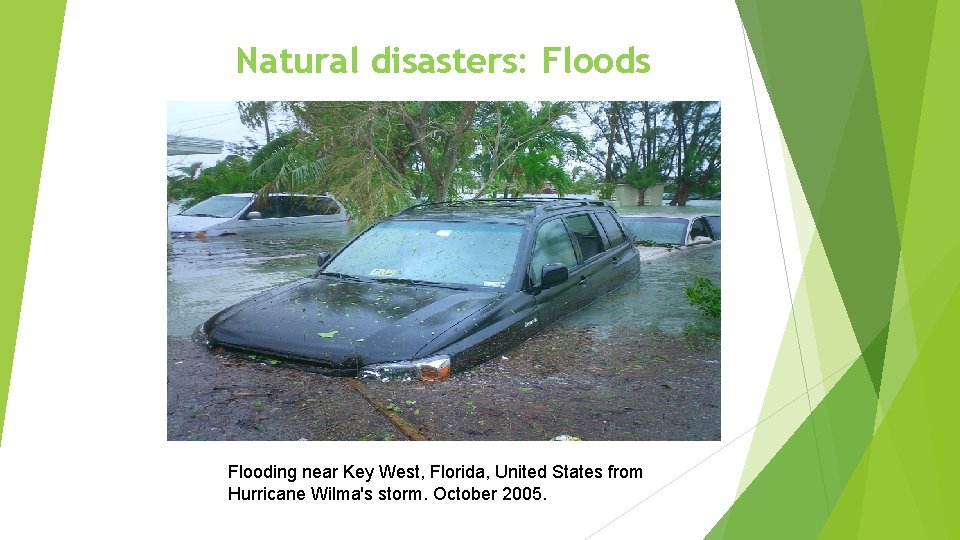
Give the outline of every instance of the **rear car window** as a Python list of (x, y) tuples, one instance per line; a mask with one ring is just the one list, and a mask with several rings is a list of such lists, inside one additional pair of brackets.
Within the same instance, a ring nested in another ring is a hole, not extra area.
[(605, 212), (598, 212), (596, 215), (602, 227), (605, 231), (611, 247), (617, 246), (625, 242), (626, 238), (620, 226), (611, 213)]
[(580, 249), (583, 260), (587, 260), (604, 251), (603, 244), (598, 230), (588, 215), (583, 214), (565, 218), (573, 232)]
[(705, 220), (706, 219), (713, 233), (714, 240), (721, 240), (721, 232), (720, 215), (714, 216), (706, 216)]

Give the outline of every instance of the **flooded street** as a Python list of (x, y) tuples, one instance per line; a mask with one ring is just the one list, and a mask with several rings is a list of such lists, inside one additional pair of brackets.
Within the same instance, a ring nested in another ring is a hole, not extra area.
[(209, 238), (201, 240), (191, 239), (174, 240), (167, 245), (168, 336), (189, 336), (197, 326), (218, 311), (274, 286), (311, 275), (317, 269), (316, 256), (323, 251), (334, 252), (362, 229), (357, 223), (297, 229), (293, 227), (249, 237), (232, 235)]
[(229, 236), (195, 240), (175, 240), (168, 244), (168, 440), (547, 440), (563, 435), (589, 440), (720, 440), (720, 325), (691, 306), (682, 291), (701, 276), (720, 284), (720, 244), (678, 250), (642, 262), (640, 276), (520, 345), (479, 366), (437, 382), (384, 383), (326, 376), (304, 365), (219, 348), (209, 349), (188, 339), (196, 326), (218, 311), (266, 289), (313, 274), (319, 251), (335, 251), (361, 230), (358, 223), (246, 237)]
[[(288, 227), (274, 232), (247, 237), (230, 235), (199, 240), (193, 239), (172, 240), (167, 249), (168, 336), (190, 336), (197, 326), (218, 311), (272, 287), (311, 275), (316, 269), (316, 257), (322, 251), (333, 253), (363, 228), (357, 223), (306, 228)], [(689, 304), (682, 291), (699, 277), (705, 277), (720, 285), (720, 246), (707, 246), (643, 262), (640, 280), (635, 280), (559, 323), (566, 328), (621, 325), (674, 333), (682, 332), (689, 324), (720, 326), (700, 317), (699, 312)], [(683, 214), (719, 212), (719, 201), (691, 201), (688, 207), (629, 207), (621, 209), (621, 214), (650, 213)]]
[(719, 321), (712, 321), (701, 316), (697, 308), (690, 305), (683, 291), (699, 277), (710, 279), (716, 285), (720, 286), (720, 267), (721, 249), (719, 244), (692, 248), (684, 248), (684, 252), (672, 253), (662, 257), (643, 262), (639, 279), (631, 280), (619, 289), (604, 296), (586, 308), (562, 320), (559, 325), (566, 328), (599, 327), (617, 326), (647, 330), (654, 330), (670, 334), (679, 334), (689, 326), (702, 327), (719, 332)]

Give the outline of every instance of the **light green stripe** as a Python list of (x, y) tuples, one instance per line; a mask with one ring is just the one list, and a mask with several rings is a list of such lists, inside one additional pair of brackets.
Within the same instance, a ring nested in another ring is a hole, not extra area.
[(4, 83), (0, 85), (7, 106), (0, 141), (6, 170), (4, 186), (8, 201), (0, 215), (0, 228), (3, 232), (4, 263), (0, 268), (2, 299), (0, 303), (0, 441), (2, 436), (27, 263), (54, 83), (66, 0), (42, 2), (5, 2), (0, 9), (0, 50), (8, 52), (3, 56)]

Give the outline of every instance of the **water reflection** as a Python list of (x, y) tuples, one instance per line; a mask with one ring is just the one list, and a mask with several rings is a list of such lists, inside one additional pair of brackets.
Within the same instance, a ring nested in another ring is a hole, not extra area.
[(316, 257), (320, 251), (334, 252), (362, 229), (357, 223), (313, 227), (287, 227), (275, 232), (262, 233), (255, 236), (222, 236), (200, 240), (192, 239), (174, 240), (167, 244), (168, 308), (168, 335), (189, 336), (196, 326), (218, 311), (271, 287), (310, 275), (316, 268)]

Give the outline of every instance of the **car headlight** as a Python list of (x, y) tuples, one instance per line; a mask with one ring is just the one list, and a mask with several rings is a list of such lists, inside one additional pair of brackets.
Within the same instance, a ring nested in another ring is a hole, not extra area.
[(209, 338), (204, 328), (204, 323), (202, 323), (196, 327), (191, 335), (191, 339), (195, 342), (204, 345), (210, 345)]
[(451, 372), (450, 356), (446, 355), (437, 355), (426, 358), (399, 362), (390, 362), (370, 365), (363, 368), (360, 374), (360, 379), (374, 379), (385, 382), (421, 380), (422, 381), (437, 381), (447, 378)]
[(195, 232), (171, 232), (169, 236), (173, 239), (184, 239), (189, 238), (204, 239), (207, 235), (207, 231), (197, 231)]

